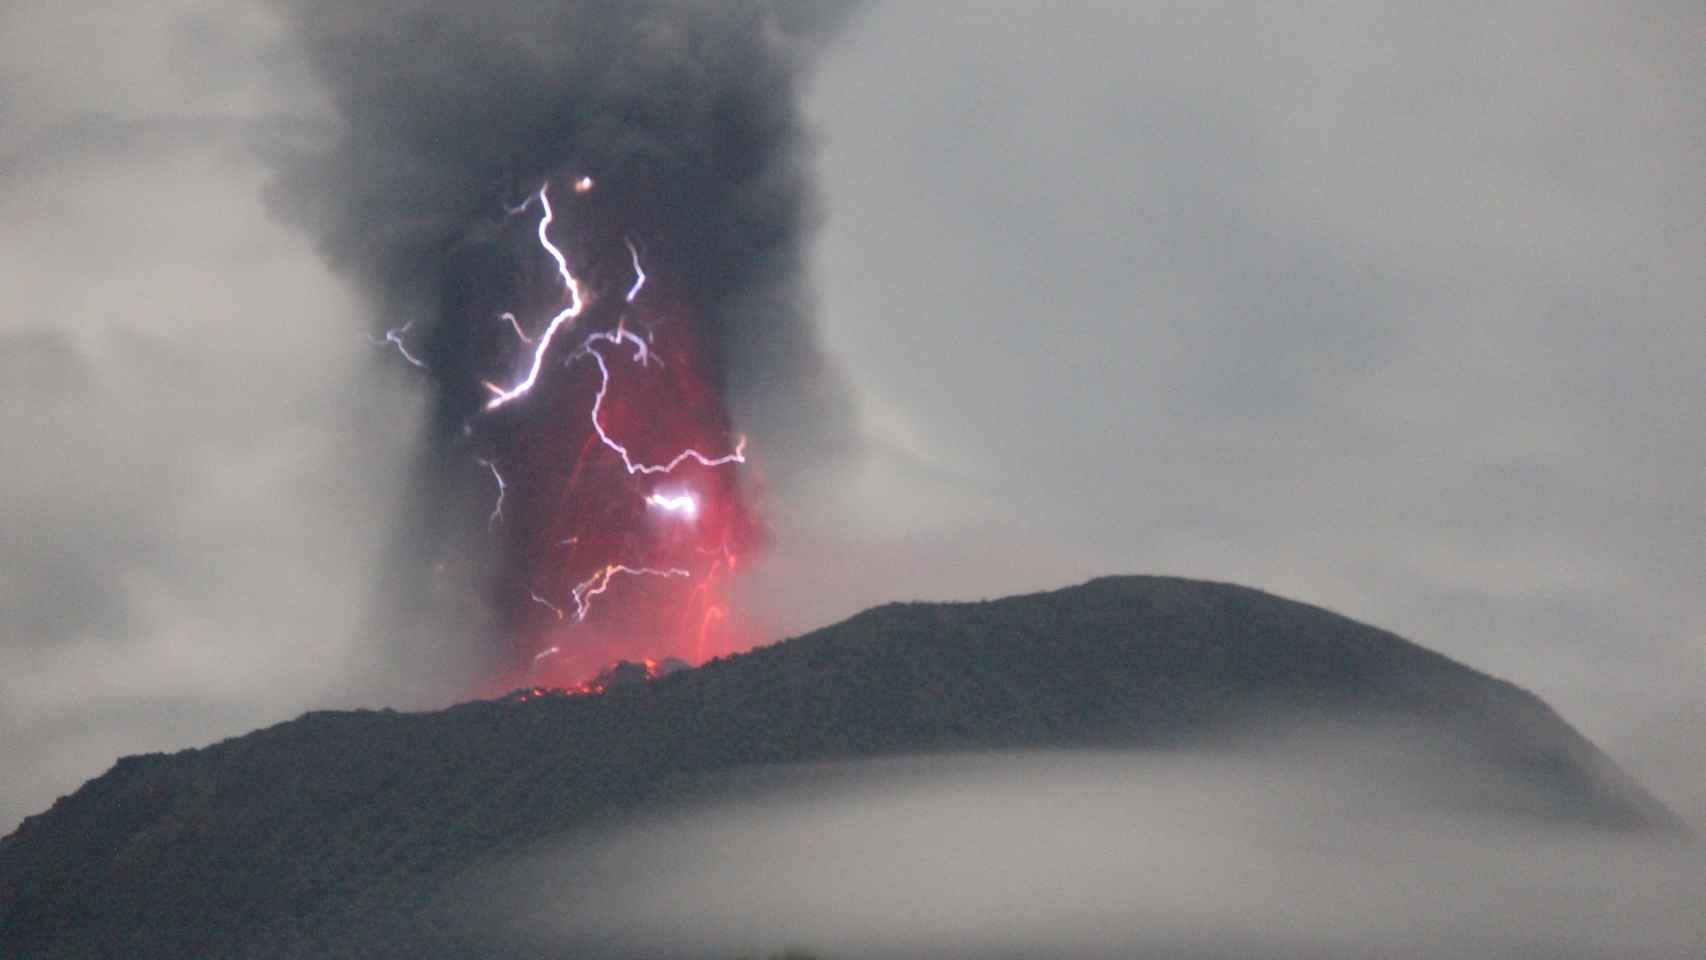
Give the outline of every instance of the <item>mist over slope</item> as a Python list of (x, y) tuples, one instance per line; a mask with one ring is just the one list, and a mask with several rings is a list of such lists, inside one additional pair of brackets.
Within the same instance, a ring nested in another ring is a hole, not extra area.
[(1553, 820), (1515, 819), (1443, 806), (1433, 785), (1454, 766), (1433, 747), (1415, 748), (1402, 727), (1350, 730), (1311, 726), (1237, 749), (1063, 750), (938, 755), (753, 770), (748, 782), (716, 799), (575, 836), (470, 879), (464, 902), (487, 904), (510, 955), (590, 958), (763, 957), (802, 943), (824, 958), (1223, 958), (1227, 960), (1436, 960), (1452, 956), (1507, 960), (1692, 960), (1706, 954), (1706, 917), (1699, 909), (1706, 850), (1662, 833), (1596, 830)]
[[(1119, 577), (1058, 591), (979, 603), (887, 605), (785, 643), (594, 696), (547, 696), (472, 703), (433, 713), (318, 713), (197, 751), (129, 758), (0, 842), (0, 947), (24, 956), (481, 956), (495, 947), (489, 914), (469, 910), (459, 893), (464, 877), (538, 849), (539, 843), (661, 807), (691, 808), (761, 767), (891, 755), (1028, 748), (1178, 748), (1247, 743), (1276, 728), (1386, 728), (1431, 759), (1404, 783), (1405, 794), (1430, 807), (1605, 831), (1671, 835), (1683, 829), (1677, 819), (1533, 695), (1384, 632), (1314, 607), (1237, 586), (1167, 578)], [(1378, 765), (1369, 765), (1365, 780), (1388, 782)]]

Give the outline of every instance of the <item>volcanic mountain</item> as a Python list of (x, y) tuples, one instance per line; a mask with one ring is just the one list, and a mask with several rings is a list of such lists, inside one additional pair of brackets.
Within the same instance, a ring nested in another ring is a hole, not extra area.
[(975, 603), (886, 605), (775, 646), (584, 696), (528, 692), (428, 713), (320, 712), (195, 751), (128, 757), (0, 842), (0, 956), (165, 957), (490, 956), (495, 944), (453, 906), (457, 878), (550, 839), (640, 811), (714, 795), (754, 768), (883, 755), (1083, 747), (1157, 748), (1239, 738), (1283, 723), (1396, 725), (1454, 757), (1449, 802), (1616, 831), (1684, 831), (1679, 821), (1534, 695), (1392, 635), (1321, 609), (1238, 586), (1170, 578), (1117, 577), (1052, 592)]

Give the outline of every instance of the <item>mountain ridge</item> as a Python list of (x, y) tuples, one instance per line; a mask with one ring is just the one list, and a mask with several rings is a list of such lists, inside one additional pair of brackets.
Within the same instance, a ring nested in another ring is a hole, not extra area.
[[(127, 758), (0, 840), (0, 941), (46, 953), (67, 944), (90, 956), (328, 956), (350, 943), (353, 956), (404, 936), (442, 953), (457, 937), (410, 934), (449, 875), (611, 817), (688, 797), (740, 769), (889, 755), (995, 749), (1165, 745), (1259, 727), (1279, 717), (1402, 722), (1461, 757), (1473, 789), (1455, 799), (1504, 812), (1618, 829), (1686, 830), (1679, 820), (1533, 694), (1399, 637), (1326, 610), (1242, 586), (1166, 577), (1103, 577), (1074, 587), (985, 601), (887, 604), (781, 643), (599, 694), (469, 702), (435, 712), (320, 711), (202, 748)], [(1473, 786), (1480, 771), (1525, 785), (1514, 797)], [(254, 952), (265, 931), (283, 937), (274, 952)]]

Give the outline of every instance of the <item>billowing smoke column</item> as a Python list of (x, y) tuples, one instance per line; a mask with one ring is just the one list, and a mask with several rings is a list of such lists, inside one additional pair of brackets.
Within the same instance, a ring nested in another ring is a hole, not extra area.
[(370, 337), (400, 369), (433, 385), (433, 414), (401, 524), (378, 630), (391, 637), (398, 663), (481, 686), (578, 684), (614, 658), (701, 660), (743, 645), (723, 589), (764, 543), (757, 505), (845, 438), (846, 407), (818, 355), (801, 290), (801, 246), (811, 213), (795, 91), (807, 58), (847, 4), (743, 0), (522, 0), (496, 8), (450, 0), (290, 3), (316, 71), (332, 93), (342, 126), (333, 139), (289, 155), (275, 191), (280, 209), (319, 234), (328, 257), (361, 279), (379, 316)]

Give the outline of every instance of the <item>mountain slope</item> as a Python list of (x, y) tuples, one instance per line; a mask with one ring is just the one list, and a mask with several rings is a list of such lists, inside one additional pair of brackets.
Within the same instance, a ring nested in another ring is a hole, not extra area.
[(1166, 743), (1288, 718), (1403, 723), (1461, 756), (1465, 768), (1526, 786), (1495, 800), (1504, 809), (1613, 827), (1681, 829), (1675, 819), (1533, 695), (1389, 634), (1325, 611), (1242, 587), (1166, 578), (1106, 578), (1064, 590), (981, 603), (888, 605), (774, 647), (589, 697), (543, 697), (466, 704), (436, 713), (318, 713), (200, 750), (129, 758), (0, 841), (0, 954), (11, 956), (178, 956), (479, 955), (469, 936), (429, 905), (463, 869), (579, 826), (702, 791), (738, 767), (923, 751)]

